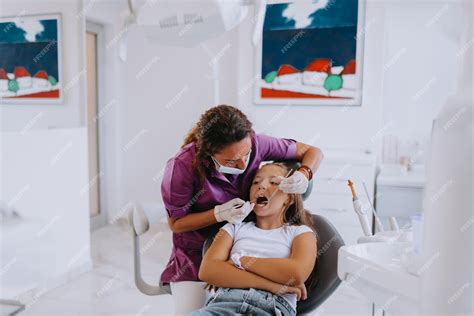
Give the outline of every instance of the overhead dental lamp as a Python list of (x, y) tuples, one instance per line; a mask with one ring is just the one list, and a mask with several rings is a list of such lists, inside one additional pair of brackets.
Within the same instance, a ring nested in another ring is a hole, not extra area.
[(129, 13), (124, 22), (124, 35), (121, 40), (120, 47), (120, 56), (122, 60), (126, 60), (126, 34), (131, 27), (136, 28), (145, 34), (148, 39), (159, 41), (162, 45), (181, 47), (191, 47), (231, 30), (241, 23), (248, 13), (249, 5), (256, 5), (256, 21), (254, 34), (252, 40), (256, 45), (262, 31), (266, 0), (128, 0)]
[[(143, 33), (145, 37), (162, 45), (186, 48), (195, 46), (233, 29), (243, 21), (248, 13), (250, 5), (255, 5), (255, 25), (252, 41), (255, 46), (262, 36), (267, 0), (128, 0), (128, 9), (129, 13), (124, 20), (123, 33), (120, 39), (119, 50), (119, 57), (124, 63), (127, 59), (127, 36), (130, 28), (134, 28)], [(218, 104), (220, 100), (219, 75), (219, 64), (217, 59), (211, 65), (213, 73), (214, 103)], [(203, 45), (210, 55), (213, 54)]]

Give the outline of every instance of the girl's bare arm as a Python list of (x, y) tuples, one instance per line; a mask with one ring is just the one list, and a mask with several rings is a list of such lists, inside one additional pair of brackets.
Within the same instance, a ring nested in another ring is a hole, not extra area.
[(199, 279), (208, 283), (219, 287), (236, 288), (254, 288), (264, 290), (273, 293), (279, 293), (286, 292), (285, 286), (248, 271), (245, 271), (237, 268), (228, 262), (229, 255), (233, 242), (232, 238), (226, 231), (221, 229), (217, 234), (212, 244), (206, 253), (202, 261), (199, 272)]
[(206, 211), (194, 213), (191, 213), (185, 216), (178, 219), (173, 219), (175, 218), (168, 217), (168, 223), (169, 227), (172, 232), (177, 233), (183, 232), (192, 231), (215, 224), (217, 221), (214, 214), (214, 208)]

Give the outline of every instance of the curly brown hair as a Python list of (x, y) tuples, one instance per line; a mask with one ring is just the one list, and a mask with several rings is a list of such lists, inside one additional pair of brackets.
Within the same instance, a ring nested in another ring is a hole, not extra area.
[(198, 173), (201, 182), (205, 177), (205, 169), (203, 162), (211, 156), (231, 144), (242, 140), (253, 133), (252, 124), (248, 119), (246, 115), (237, 108), (229, 105), (218, 105), (207, 110), (196, 124), (189, 132), (185, 138), (182, 148), (192, 142), (195, 142), (196, 148), (196, 153), (193, 164)]

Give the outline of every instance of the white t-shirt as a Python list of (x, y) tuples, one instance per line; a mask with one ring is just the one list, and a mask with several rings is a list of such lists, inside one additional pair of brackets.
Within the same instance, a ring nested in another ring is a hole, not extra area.
[[(293, 241), (296, 236), (306, 232), (314, 232), (311, 228), (305, 225), (298, 226), (294, 225), (285, 225), (278, 228), (266, 230), (256, 227), (255, 222), (244, 222), (240, 224), (232, 224), (228, 223), (222, 227), (233, 239), (233, 244), (230, 255), (238, 252), (243, 253), (248, 256), (263, 258), (289, 258)], [(284, 294), (282, 295), (296, 310), (296, 303), (297, 299), (296, 294)]]

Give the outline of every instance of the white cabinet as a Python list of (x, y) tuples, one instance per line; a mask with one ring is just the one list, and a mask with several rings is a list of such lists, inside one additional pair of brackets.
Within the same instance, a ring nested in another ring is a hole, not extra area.
[(7, 154), (2, 157), (2, 180), (5, 185), (0, 186), (0, 194), (1, 202), (7, 202), (20, 214), (21, 218), (15, 218), (0, 220), (0, 267), (8, 267), (8, 272), (1, 276), (0, 297), (6, 299), (16, 299), (20, 297), (28, 301), (44, 293), (44, 289), (64, 283), (71, 278), (91, 268), (89, 202), (88, 190), (91, 185), (88, 178), (87, 149), (87, 129), (83, 127), (67, 129), (31, 130), (26, 133), (12, 131), (0, 133), (3, 148)]
[(376, 205), (377, 213), (385, 225), (388, 221), (388, 217), (393, 216), (397, 218), (400, 227), (409, 224), (409, 217), (422, 211), (423, 192), (425, 180), (425, 170), (423, 166), (415, 166), (412, 170), (408, 171), (403, 170), (399, 165), (383, 165), (377, 177), (376, 184)]
[(321, 215), (329, 219), (343, 237), (346, 244), (356, 244), (357, 238), (363, 235), (362, 229), (353, 208), (352, 197), (350, 190), (346, 183), (348, 179), (353, 181), (359, 197), (364, 204), (368, 205), (368, 201), (366, 200), (362, 182), (366, 184), (371, 200), (373, 201), (376, 170), (375, 155), (369, 152), (354, 150), (350, 151), (342, 150), (326, 150), (324, 152), (325, 157), (321, 165), (314, 176), (313, 190), (311, 195), (305, 202), (305, 207), (313, 213)]

